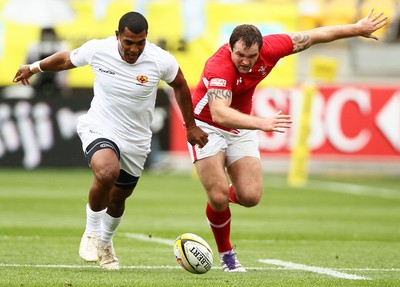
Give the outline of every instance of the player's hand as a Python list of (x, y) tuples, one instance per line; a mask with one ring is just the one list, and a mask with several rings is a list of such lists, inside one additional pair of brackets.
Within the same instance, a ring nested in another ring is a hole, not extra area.
[(359, 35), (366, 38), (370, 38), (378, 41), (378, 37), (371, 34), (373, 33), (387, 24), (387, 21), (386, 21), (388, 17), (383, 15), (383, 13), (381, 12), (373, 16), (374, 9), (372, 9), (365, 18), (362, 19), (357, 22), (356, 25), (360, 31), (359, 30)]
[(205, 146), (208, 141), (208, 134), (206, 133), (200, 128), (196, 126), (197, 127), (192, 127), (188, 129), (187, 130), (187, 141), (193, 146), (198, 145), (199, 148), (201, 148)]
[(262, 130), (266, 132), (274, 132), (285, 133), (287, 129), (291, 127), (292, 122), (293, 122), (290, 115), (282, 114), (282, 111), (279, 111), (278, 113), (273, 116), (268, 116), (264, 118), (263, 119), (263, 125), (261, 129)]
[(14, 83), (20, 82), (24, 85), (29, 85), (30, 83), (29, 79), (33, 74), (30, 70), (30, 65), (24, 65), (20, 66), (13, 80)]

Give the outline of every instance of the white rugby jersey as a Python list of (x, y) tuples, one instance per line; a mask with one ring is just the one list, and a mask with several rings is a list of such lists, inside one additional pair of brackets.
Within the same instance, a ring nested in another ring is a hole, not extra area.
[(104, 39), (92, 39), (70, 53), (71, 62), (76, 66), (90, 65), (95, 76), (94, 85), (94, 96), (87, 114), (92, 119), (111, 128), (117, 135), (125, 139), (130, 139), (139, 144), (151, 138), (150, 125), (152, 121), (158, 85), (160, 80), (170, 83), (175, 79), (179, 68), (177, 61), (170, 53), (147, 41), (143, 52), (134, 64), (129, 64), (122, 59), (118, 51), (118, 41), (115, 36)]

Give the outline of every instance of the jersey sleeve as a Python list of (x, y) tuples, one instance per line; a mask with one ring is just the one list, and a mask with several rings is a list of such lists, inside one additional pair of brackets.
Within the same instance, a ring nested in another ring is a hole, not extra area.
[(231, 90), (232, 88), (232, 74), (230, 70), (228, 69), (222, 69), (220, 68), (218, 72), (218, 73), (213, 72), (208, 75), (209, 85), (208, 83), (208, 88), (220, 89), (227, 90)]
[(98, 47), (98, 40), (90, 40), (79, 47), (71, 51), (70, 58), (73, 65), (77, 67), (84, 66), (90, 64), (92, 58), (95, 53), (99, 48)]
[(235, 78), (236, 72), (235, 67), (234, 67), (228, 52), (223, 47), (211, 58), (207, 61), (206, 66), (204, 70), (204, 76), (207, 80), (208, 84), (207, 88), (211, 88), (227, 90), (231, 90), (232, 88), (233, 79)]
[(160, 78), (167, 83), (171, 83), (175, 78), (178, 72), (179, 66), (178, 62), (177, 61), (173, 55), (168, 52), (165, 51), (163, 56), (163, 60), (160, 67), (161, 72), (161, 76)]
[(268, 58), (274, 66), (280, 59), (293, 53), (293, 43), (289, 35), (285, 34), (272, 34), (263, 37), (263, 47), (262, 51), (268, 55)]

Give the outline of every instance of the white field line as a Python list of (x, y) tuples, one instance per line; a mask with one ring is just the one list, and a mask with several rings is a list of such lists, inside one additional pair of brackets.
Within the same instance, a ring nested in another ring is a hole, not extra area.
[(133, 233), (123, 233), (122, 235), (128, 238), (135, 239), (140, 241), (153, 242), (162, 244), (170, 246), (173, 246), (175, 240), (160, 238), (143, 234)]
[[(241, 243), (252, 244), (258, 243), (259, 244), (273, 244), (286, 243), (307, 244), (313, 243), (336, 244), (344, 242), (340, 240), (295, 240), (273, 239), (237, 239), (236, 241)], [(144, 234), (130, 233), (118, 233), (117, 236), (120, 236), (141, 241), (146, 241), (163, 244), (170, 246), (174, 245), (173, 244), (174, 240), (152, 237)], [(34, 235), (18, 236), (4, 235), (0, 235), (0, 240), (25, 241), (43, 240), (43, 236)], [(361, 244), (366, 243), (381, 243), (380, 241), (374, 240), (349, 240), (345, 243)], [(75, 236), (68, 236), (62, 238), (65, 239), (75, 240), (78, 238)], [(397, 245), (392, 248), (397, 248), (398, 242), (385, 242), (385, 244), (392, 244)]]
[[(172, 246), (174, 242), (174, 240), (172, 240), (150, 236), (144, 234), (134, 233), (121, 233), (123, 236), (141, 241), (152, 242), (158, 243), (170, 246)], [(336, 268), (334, 269), (325, 269), (328, 270), (355, 271), (382, 271), (384, 272), (389, 271), (400, 272), (400, 268), (393, 268), (389, 269), (381, 268)], [(261, 267), (246, 267), (246, 269), (256, 269), (265, 270), (265, 268)], [(268, 259), (260, 259), (259, 261), (263, 263), (271, 264), (270, 262), (263, 262), (263, 261)], [(283, 266), (283, 267), (273, 269), (287, 269), (287, 266)], [(257, 240), (260, 241), (269, 241), (267, 240)], [(278, 264), (272, 264), (274, 265), (280, 265)], [(369, 280), (364, 278), (363, 280)], [(312, 267), (315, 268), (319, 268), (317, 267)], [(268, 268), (269, 270), (272, 268)], [(324, 269), (326, 268), (322, 268), (320, 269)], [(278, 241), (273, 241), (276, 242)], [(283, 262), (285, 261), (280, 261)], [(306, 265), (301, 265), (304, 266)]]
[(337, 271), (333, 269), (319, 267), (303, 265), (304, 264), (299, 264), (291, 262), (287, 262), (275, 259), (259, 259), (259, 262), (267, 264), (275, 265), (288, 268), (291, 269), (302, 270), (317, 273), (326, 275), (343, 279), (356, 280), (371, 280), (371, 278), (364, 277), (351, 274), (349, 274)]
[[(308, 266), (274, 259), (260, 259), (259, 262), (273, 265), (277, 265), (281, 267), (250, 267), (246, 266), (246, 269), (251, 270), (279, 270), (296, 269), (309, 271), (346, 279), (359, 280), (370, 280), (369, 278), (338, 272), (338, 270), (343, 271), (361, 271), (392, 272), (400, 272), (400, 268), (338, 268), (332, 269)], [(69, 265), (61, 264), (57, 265), (33, 264), (24, 264), (0, 263), (0, 267), (18, 267), (41, 268), (55, 268), (88, 269), (97, 269), (101, 267), (93, 264), (83, 265)], [(120, 233), (120, 235), (133, 239), (172, 246), (174, 242), (174, 240), (155, 237), (143, 234), (133, 233)], [(120, 269), (180, 269), (180, 266), (169, 266), (165, 265), (155, 266), (147, 266), (139, 265), (137, 266), (121, 266)], [(9, 239), (9, 236), (0, 236), (0, 238)], [(20, 236), (20, 239), (25, 239), (25, 236)], [(212, 268), (220, 269), (220, 267), (214, 267)], [(27, 236), (28, 238), (32, 238), (32, 236)], [(38, 236), (34, 236), (36, 239)]]
[[(72, 269), (100, 269), (100, 266), (98, 265), (88, 263), (88, 265), (79, 265), (51, 264), (45, 265), (47, 264), (12, 264), (0, 263), (0, 267), (20, 267), (41, 268), (51, 268)], [(148, 266), (140, 265), (138, 266), (120, 266), (120, 269), (178, 269), (182, 268), (179, 265), (175, 266), (168, 266), (164, 265), (156, 266)]]
[[(100, 269), (100, 266), (93, 264), (88, 263), (87, 265), (77, 265), (55, 264), (18, 264), (4, 263), (0, 263), (0, 268), (5, 267), (17, 267), (40, 268), (49, 268), (72, 269)], [(140, 265), (134, 266), (120, 266), (120, 269), (179, 269), (183, 268), (178, 265), (172, 266), (167, 265), (151, 266)], [(280, 267), (245, 267), (250, 270), (252, 269), (257, 270), (282, 270), (286, 268)], [(222, 269), (219, 267), (212, 267), (216, 269)]]
[[(87, 265), (78, 265), (56, 264), (26, 264), (4, 263), (0, 263), (0, 268), (13, 267), (43, 268), (49, 268), (72, 269), (100, 269), (100, 266), (93, 264), (88, 263)], [(172, 266), (166, 265), (152, 266), (138, 265), (136, 266), (133, 265), (129, 266), (120, 266), (120, 269), (181, 269), (180, 265)], [(377, 269), (369, 268), (338, 268), (334, 270), (349, 271), (364, 271), (387, 272), (400, 272), (400, 269), (392, 268), (394, 269), (387, 269), (375, 268)], [(285, 267), (250, 267), (246, 266), (246, 270), (287, 270), (291, 268)], [(219, 267), (213, 267), (213, 269), (222, 269)]]
[[(268, 239), (238, 239), (235, 241), (248, 244), (252, 243), (267, 244), (288, 243), (296, 242), (296, 244), (309, 244), (315, 242), (327, 244), (337, 244), (343, 242), (339, 240), (300, 240)], [(163, 244), (170, 246), (173, 246), (174, 240), (160, 238), (143, 234), (133, 233), (118, 233), (117, 236), (120, 236), (141, 241), (146, 241)], [(36, 235), (12, 236), (14, 235), (0, 235), (0, 240), (25, 241), (42, 240), (44, 237)], [(380, 241), (368, 240), (350, 240), (345, 243), (355, 243), (359, 244), (368, 243), (380, 243)], [(62, 238), (67, 239), (75, 240), (78, 238), (74, 236), (68, 236)], [(396, 242), (387, 242), (384, 244), (393, 244), (397, 245), (400, 242)]]
[[(100, 266), (93, 264), (88, 263), (87, 265), (78, 265), (56, 264), (26, 264), (4, 263), (0, 263), (0, 268), (20, 267), (35, 268), (49, 268), (72, 269), (100, 269)], [(375, 268), (337, 268), (332, 270), (348, 271), (352, 272), (356, 271), (379, 272), (400, 272), (400, 269), (396, 268), (389, 269)], [(174, 266), (164, 265), (155, 266), (135, 265), (129, 266), (120, 266), (120, 269), (182, 269), (179, 265)], [(282, 267), (261, 267), (257, 266), (252, 267), (246, 266), (246, 270), (284, 270), (293, 269), (295, 268)], [(222, 269), (219, 267), (213, 267), (213, 269)], [(266, 259), (260, 259), (260, 263), (261, 261)]]
[[(361, 185), (357, 184), (336, 182), (334, 181), (329, 181), (315, 180), (311, 179), (307, 185), (298, 188), (309, 190), (317, 190), (315, 189), (331, 192), (350, 194), (363, 196), (367, 196), (383, 198), (389, 198), (400, 199), (400, 193), (398, 190), (385, 188), (374, 187)], [(265, 184), (274, 187), (284, 187), (286, 184), (286, 180), (282, 179), (273, 178), (265, 181)]]
[(322, 188), (327, 191), (334, 192), (343, 193), (347, 193), (355, 195), (370, 196), (374, 197), (387, 198), (395, 198), (400, 199), (400, 192), (395, 190), (375, 187), (365, 186), (354, 184), (345, 183), (331, 182), (315, 181), (314, 183), (317, 187)]

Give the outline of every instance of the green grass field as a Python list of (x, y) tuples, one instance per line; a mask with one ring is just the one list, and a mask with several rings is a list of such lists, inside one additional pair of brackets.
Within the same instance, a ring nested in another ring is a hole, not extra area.
[(248, 269), (248, 273), (228, 274), (221, 271), (216, 254), (212, 270), (205, 275), (193, 275), (179, 267), (173, 255), (172, 242), (180, 233), (193, 232), (207, 240), (216, 253), (216, 248), (205, 217), (205, 195), (198, 180), (192, 174), (158, 174), (144, 173), (134, 194), (128, 201), (125, 216), (114, 239), (114, 244), (122, 268), (117, 271), (100, 270), (96, 265), (83, 263), (78, 256), (78, 246), (84, 227), (87, 196), (92, 177), (90, 169), (42, 169), (33, 171), (0, 169), (0, 286), (227, 286), (254, 287), (258, 286), (291, 287), (316, 286), (331, 287), (372, 286), (377, 287), (400, 286), (400, 178), (375, 178), (370, 176), (363, 178), (311, 177), (307, 186), (300, 188), (289, 188), (283, 175), (265, 175), (265, 192), (261, 203), (256, 207), (248, 209), (232, 205), (232, 239), (241, 263)]

